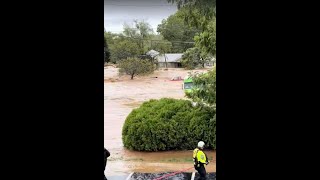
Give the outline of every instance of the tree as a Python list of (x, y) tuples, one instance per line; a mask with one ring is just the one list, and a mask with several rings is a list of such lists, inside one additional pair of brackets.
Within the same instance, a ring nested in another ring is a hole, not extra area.
[(182, 58), (182, 62), (181, 60), (182, 66), (186, 69), (193, 69), (198, 65), (198, 61), (200, 58), (200, 53), (198, 48), (190, 48), (183, 54)]
[(104, 35), (104, 36), (106, 39), (106, 40), (108, 43), (109, 48), (114, 44), (114, 40), (121, 35), (109, 32), (105, 32)]
[(166, 19), (162, 20), (162, 23), (158, 25), (157, 32), (159, 32), (164, 38), (165, 39), (171, 42), (173, 46), (172, 51), (175, 53), (181, 53), (194, 46), (194, 39), (193, 39), (196, 34), (200, 32), (200, 29), (190, 26), (184, 21), (183, 14), (181, 10), (180, 10), (175, 13), (175, 14), (170, 16)]
[(194, 37), (194, 39), (196, 43), (196, 45), (201, 51), (202, 56), (216, 56), (216, 22), (214, 18), (213, 20), (208, 23), (207, 27), (208, 28), (198, 35)]
[(107, 41), (105, 35), (104, 37), (104, 62), (109, 62), (110, 58), (110, 51), (109, 50)]
[(195, 102), (197, 102), (201, 104), (205, 104), (209, 106), (214, 106), (215, 108), (216, 102), (216, 69), (214, 68), (207, 73), (201, 74), (194, 74), (192, 78), (194, 87), (192, 91), (188, 93), (186, 93), (186, 96), (190, 98)]
[(109, 61), (110, 57), (110, 52), (108, 46), (106, 35), (106, 31), (104, 27), (104, 61), (105, 63)]
[(195, 25), (197, 27), (202, 26), (204, 29), (207, 24), (207, 22), (216, 17), (216, 0), (166, 0), (170, 3), (176, 3), (179, 10), (183, 10), (183, 14), (185, 21), (189, 24)]
[(184, 19), (189, 25), (194, 26), (202, 30), (199, 35), (195, 37), (196, 46), (199, 47), (202, 52), (201, 53), (213, 56), (217, 55), (216, 54), (216, 36), (215, 38), (216, 32), (216, 0), (169, 0), (167, 2), (176, 3)]
[(208, 58), (204, 56), (201, 55), (201, 51), (200, 50), (198, 47), (193, 47), (195, 48), (190, 48), (183, 54), (182, 58), (182, 62), (181, 62), (183, 66), (187, 69), (193, 69), (200, 65), (204, 68), (205, 63), (208, 61)]
[(123, 60), (120, 62), (118, 67), (120, 68), (119, 71), (120, 74), (126, 74), (131, 76), (131, 81), (135, 76), (140, 75), (144, 75), (152, 73), (154, 69), (153, 66), (153, 65), (150, 61), (137, 58), (128, 58), (125, 60)]
[(153, 30), (151, 26), (148, 22), (142, 21), (134, 20), (135, 26), (139, 33), (139, 36), (143, 39), (148, 39), (146, 38), (150, 37), (151, 34), (153, 34)]
[(136, 57), (139, 53), (138, 44), (133, 40), (129, 38), (123, 37), (118, 37), (114, 39), (114, 43), (111, 48), (110, 46), (111, 54), (111, 61), (115, 63), (117, 63), (121, 61), (130, 57)]
[(132, 38), (136, 41), (139, 46), (140, 54), (144, 54), (146, 50), (145, 43), (143, 43), (151, 38), (149, 37), (153, 34), (153, 30), (151, 26), (148, 22), (142, 21), (134, 20), (134, 26), (131, 26), (125, 23), (123, 27), (124, 30), (123, 33), (126, 36)]
[[(204, 74), (197, 74), (192, 76), (194, 87), (192, 91), (188, 93), (186, 93), (186, 96), (190, 98), (195, 102), (197, 102), (198, 106), (198, 107), (207, 109), (207, 108), (215, 110), (216, 106), (216, 70), (214, 67), (214, 69)], [(209, 124), (209, 128), (213, 134), (208, 134), (204, 137), (204, 141), (209, 143), (216, 147), (216, 114), (212, 115), (208, 124)]]

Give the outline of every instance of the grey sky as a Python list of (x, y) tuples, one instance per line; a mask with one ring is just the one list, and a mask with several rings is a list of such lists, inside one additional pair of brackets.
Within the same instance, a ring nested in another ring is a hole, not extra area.
[(167, 2), (167, 0), (104, 0), (104, 26), (107, 32), (108, 31), (114, 32), (118, 33), (123, 31), (123, 25), (126, 21), (126, 23), (131, 24), (134, 19), (143, 20), (147, 21), (152, 27), (156, 34), (157, 25), (161, 23), (162, 20), (175, 13), (177, 9), (176, 5), (171, 5), (173, 4)]

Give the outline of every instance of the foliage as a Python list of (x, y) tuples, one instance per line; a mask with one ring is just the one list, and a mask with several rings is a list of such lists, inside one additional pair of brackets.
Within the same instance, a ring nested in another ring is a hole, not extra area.
[(209, 106), (214, 106), (215, 108), (216, 102), (216, 70), (215, 68), (211, 70), (208, 73), (200, 74), (193, 75), (192, 79), (193, 81), (193, 85), (194, 87), (192, 91), (188, 93), (186, 93), (186, 96), (190, 98), (195, 102), (202, 103), (204, 103)]
[(123, 30), (124, 28), (123, 34), (118, 34), (109, 32), (105, 32), (104, 34), (105, 38), (105, 42), (108, 42), (108, 46), (110, 57), (111, 62), (116, 63), (117, 63), (124, 59), (136, 57), (143, 55), (147, 51), (150, 46), (148, 41), (154, 37), (153, 31), (149, 23), (148, 23), (144, 21), (140, 21), (134, 20), (133, 25), (131, 26), (127, 24), (123, 24)]
[(203, 140), (206, 144), (206, 148), (213, 149), (216, 147), (215, 140), (215, 110), (207, 107), (193, 107), (191, 102), (187, 100), (179, 100), (167, 98), (164, 98), (159, 100), (151, 100), (142, 104), (138, 109), (134, 109), (127, 117), (122, 130), (122, 135), (124, 146), (132, 150), (147, 151), (178, 150), (185, 150), (194, 149), (196, 146), (198, 141)]
[(131, 26), (125, 23), (123, 29), (124, 29), (123, 34), (128, 37), (133, 38), (131, 39), (135, 40), (138, 45), (140, 54), (145, 54), (146, 50), (145, 43), (146, 45), (146, 41), (150, 40), (150, 39), (153, 34), (153, 30), (151, 26), (148, 22), (142, 21), (134, 20), (134, 24), (135, 25)]
[(173, 44), (173, 48), (172, 49), (173, 53), (181, 53), (194, 46), (194, 39), (193, 39), (196, 34), (196, 33), (200, 32), (200, 30), (194, 27), (192, 27), (185, 23), (183, 16), (184, 15), (180, 12), (182, 11), (176, 11), (178, 12), (173, 15), (169, 16), (168, 18), (163, 20), (161, 24), (158, 25), (157, 32), (159, 32), (164, 38), (165, 39), (169, 41)]
[(200, 34), (195, 37), (196, 46), (202, 51), (201, 53), (205, 55), (216, 56), (216, 36), (215, 38), (216, 32), (216, 0), (169, 0), (167, 2), (176, 3), (184, 18), (185, 22), (187, 22), (190, 26), (194, 26), (202, 30)]
[(121, 61), (125, 59), (130, 58), (136, 57), (139, 53), (138, 45), (136, 42), (129, 38), (122, 37), (118, 37), (113, 40), (114, 42), (114, 44), (110, 47), (111, 55), (111, 61), (115, 63), (121, 62)]
[(105, 36), (107, 43), (108, 41), (109, 48), (114, 44), (114, 40), (118, 37), (119, 37), (119, 35), (114, 33), (109, 32), (105, 32), (104, 34), (104, 38)]
[(207, 29), (198, 35), (194, 37), (196, 44), (196, 45), (201, 51), (202, 56), (216, 56), (216, 22), (214, 18), (213, 20), (208, 23)]
[(216, 0), (166, 0), (170, 3), (176, 3), (178, 7), (179, 11), (181, 8), (184, 12), (184, 17), (186, 21), (190, 24), (194, 25), (197, 27), (202, 26), (200, 27), (204, 27), (207, 25), (205, 21), (213, 19), (216, 15)]
[(142, 21), (134, 20), (134, 26), (131, 26), (125, 23), (123, 28), (124, 30), (124, 35), (130, 37), (140, 38), (144, 39), (149, 37), (153, 34), (153, 30), (151, 26), (148, 22)]
[(191, 48), (189, 49), (183, 54), (181, 64), (182, 62), (182, 66), (186, 69), (194, 69), (198, 64), (198, 59), (200, 59), (200, 52), (198, 48)]
[(131, 79), (138, 75), (144, 75), (152, 73), (154, 69), (153, 66), (153, 65), (150, 61), (137, 58), (128, 58), (125, 60), (123, 60), (120, 62), (118, 67), (120, 68), (119, 71), (120, 74), (126, 74), (131, 76)]
[(151, 49), (158, 51), (161, 55), (162, 54), (166, 53), (171, 52), (172, 44), (172, 43), (166, 40), (162, 40), (162, 41), (153, 42), (151, 46)]
[(109, 50), (107, 41), (105, 35), (104, 38), (104, 49), (105, 47), (104, 52), (104, 62), (108, 63), (110, 59), (110, 51)]
[(197, 47), (193, 47), (195, 48), (190, 48), (183, 54), (181, 64), (182, 62), (182, 66), (187, 69), (193, 69), (199, 66), (204, 67), (205, 64), (208, 60), (208, 58), (201, 55), (201, 52), (199, 48)]
[(109, 32), (105, 32), (104, 34), (105, 40), (108, 44), (107, 43), (108, 46), (110, 57), (111, 62), (115, 63), (120, 61), (129, 57), (134, 57), (138, 55), (139, 54), (139, 50), (135, 47), (139, 46), (137, 44), (137, 42), (130, 38), (124, 36), (120, 34), (117, 34)]

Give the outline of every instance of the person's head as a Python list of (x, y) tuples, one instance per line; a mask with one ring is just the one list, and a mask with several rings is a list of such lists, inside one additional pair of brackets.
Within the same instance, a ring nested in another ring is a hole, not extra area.
[(203, 149), (205, 144), (203, 141), (199, 141), (198, 144), (198, 148)]

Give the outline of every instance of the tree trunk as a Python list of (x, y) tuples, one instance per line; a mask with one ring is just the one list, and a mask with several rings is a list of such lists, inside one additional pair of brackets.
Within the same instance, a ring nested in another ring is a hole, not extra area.
[(131, 80), (133, 80), (134, 74), (135, 73), (131, 74)]
[(143, 37), (142, 44), (142, 54), (145, 54), (144, 49), (144, 39)]
[(204, 67), (205, 69), (205, 62), (203, 58), (201, 57), (200, 56), (200, 61), (203, 69)]
[(165, 66), (167, 70), (167, 65), (166, 56), (164, 53), (165, 61)]

